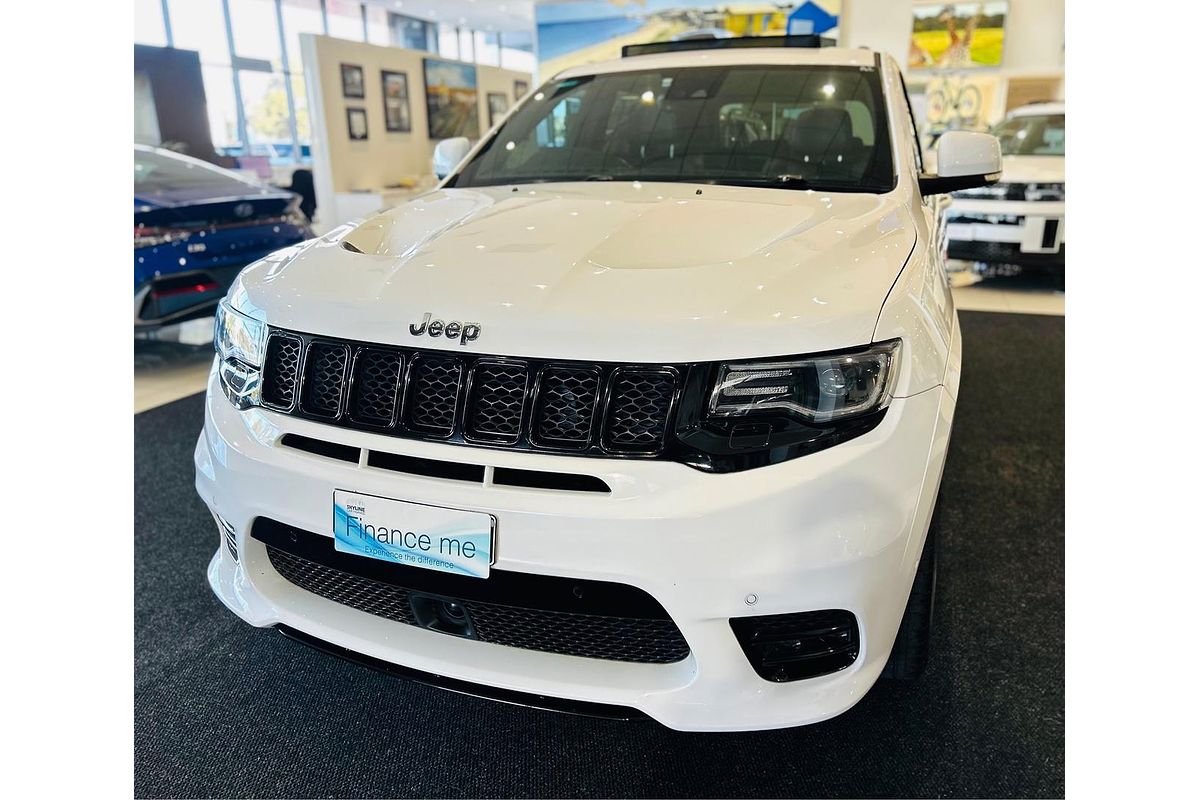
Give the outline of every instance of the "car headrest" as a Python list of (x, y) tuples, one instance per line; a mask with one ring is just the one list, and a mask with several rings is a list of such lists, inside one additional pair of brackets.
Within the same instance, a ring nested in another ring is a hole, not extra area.
[(814, 152), (825, 152), (847, 146), (854, 141), (851, 116), (846, 110), (839, 108), (813, 108), (787, 123), (783, 132), (783, 137), (788, 144), (797, 149)]

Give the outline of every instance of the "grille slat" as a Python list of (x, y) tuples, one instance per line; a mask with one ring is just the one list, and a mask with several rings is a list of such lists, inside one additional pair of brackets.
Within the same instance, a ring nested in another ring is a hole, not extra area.
[(472, 372), (471, 393), (471, 407), (468, 414), (467, 427), (468, 433), (474, 436), (498, 440), (515, 442), (519, 436), (528, 386), (528, 370), (524, 364), (482, 361), (477, 363)]
[(611, 449), (638, 452), (655, 452), (663, 440), (668, 413), (672, 404), (675, 387), (675, 378), (671, 372), (656, 370), (631, 370), (618, 371), (614, 376), (605, 429), (605, 442)]
[[(477, 640), (542, 652), (628, 662), (662, 664), (677, 662), (687, 657), (690, 650), (677, 626), (670, 619), (642, 618), (575, 613), (502, 604), (462, 598), (461, 602), (474, 624)], [(404, 587), (345, 572), (267, 544), (268, 558), (279, 575), (300, 588), (327, 599), (386, 619), (409, 625), (418, 624), (410, 603), (410, 591)]]
[(461, 364), (454, 358), (423, 355), (415, 359), (410, 377), (409, 420), (415, 427), (440, 435), (447, 436), (453, 433), (457, 415), (457, 405), (462, 372)]
[(320, 342), (312, 342), (306, 354), (304, 382), (302, 388), (301, 404), (307, 413), (326, 417), (336, 417), (340, 412), (349, 356), (349, 348), (343, 344)]
[(387, 425), (393, 421), (396, 411), (402, 374), (403, 358), (400, 352), (362, 347), (357, 353), (355, 363), (355, 376), (351, 414), (355, 420), (372, 424)]
[(538, 400), (536, 436), (540, 444), (579, 448), (585, 447), (590, 443), (596, 402), (599, 396), (600, 375), (597, 369), (575, 368), (554, 366), (546, 369), (542, 376)]
[(302, 343), (299, 338), (287, 335), (273, 334), (269, 339), (266, 351), (262, 393), (264, 402), (271, 406), (289, 410), (294, 405)]
[(666, 447), (680, 375), (675, 367), (635, 366), (502, 358), (493, 356), (418, 350), (321, 338), (284, 331), (272, 331), (267, 345), (262, 394), (264, 404), (273, 409), (342, 426), (384, 431), (394, 436), (528, 449), (536, 447), (599, 456), (614, 454), (641, 457), (659, 456)]

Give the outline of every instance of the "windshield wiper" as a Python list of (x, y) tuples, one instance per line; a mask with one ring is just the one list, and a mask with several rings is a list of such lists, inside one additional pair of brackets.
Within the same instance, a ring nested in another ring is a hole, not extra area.
[(876, 193), (887, 190), (880, 187), (858, 183), (823, 180), (811, 180), (795, 174), (783, 174), (770, 178), (717, 178), (710, 180), (712, 184), (756, 187), (779, 188), (798, 190), (869, 193)]
[(772, 177), (756, 177), (680, 175), (618, 175), (598, 173), (589, 175), (522, 175), (458, 184), (464, 188), (510, 185), (579, 182), (648, 182), (689, 183), (704, 185), (718, 185), (857, 193), (878, 193), (890, 191), (891, 187), (841, 181), (811, 180), (799, 175), (785, 174)]

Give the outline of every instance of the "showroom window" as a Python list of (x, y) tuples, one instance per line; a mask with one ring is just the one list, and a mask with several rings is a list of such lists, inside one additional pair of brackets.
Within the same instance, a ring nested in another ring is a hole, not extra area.
[(274, 0), (228, 0), (229, 12), (235, 52), (239, 59), (252, 59), (268, 61), (275, 70), (281, 68), (280, 42), (277, 29)]
[(284, 0), (281, 6), (281, 13), (285, 35), (289, 72), (302, 76), (302, 61), (300, 41), (301, 34), (325, 34), (325, 27), (320, 0)]
[(374, 45), (387, 46), (392, 44), (391, 33), (389, 19), (391, 15), (387, 10), (375, 5), (364, 5), (364, 12), (366, 16), (367, 42)]
[(167, 0), (174, 47), (199, 51), (201, 64), (211, 65), (230, 66), (230, 55), (225, 26), (222, 0)]
[(397, 47), (437, 52), (437, 27), (432, 23), (398, 14), (389, 13), (388, 18), (391, 31), (391, 44)]
[(157, 46), (169, 46), (162, 10), (161, 0), (134, 0), (135, 26), (135, 43)]
[(247, 160), (247, 167), (265, 172), (263, 157), (273, 166), (309, 161), (311, 134), (300, 40), (302, 34), (322, 34), (372, 44), (430, 51), (453, 58), (527, 71), (534, 70), (531, 31), (513, 34), (481, 33), (459, 26), (441, 25), (354, 0), (135, 0), (135, 42), (159, 46), (170, 46), (199, 51), (212, 139), (220, 155)]
[(437, 51), (442, 55), (451, 59), (461, 59), (460, 43), (460, 39), (456, 28), (445, 25), (438, 25), (437, 37), (438, 42)]
[(325, 0), (326, 12), (328, 23), (329, 36), (364, 42), (364, 27), (361, 3), (350, 0)]
[(205, 88), (206, 102), (212, 139), (215, 147), (219, 149), (238, 146), (240, 140), (238, 128), (237, 102), (233, 87), (233, 71), (231, 67), (206, 64), (202, 60), (201, 71)]

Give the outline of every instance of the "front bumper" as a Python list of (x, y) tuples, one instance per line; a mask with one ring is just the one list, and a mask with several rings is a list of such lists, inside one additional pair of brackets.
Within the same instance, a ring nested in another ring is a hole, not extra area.
[(1062, 264), (1065, 256), (1065, 203), (1048, 201), (1005, 201), (956, 198), (946, 214), (946, 233), (949, 257), (988, 263), (1009, 263), (1036, 266)]
[[(240, 563), (220, 544), (207, 572), (212, 589), (228, 607), (253, 626), (282, 625), (371, 658), (466, 682), (575, 701), (632, 707), (674, 729), (715, 731), (787, 727), (823, 720), (851, 708), (876, 681), (888, 657), (908, 595), (939, 485), (955, 400), (942, 386), (893, 403), (882, 423), (868, 434), (827, 450), (774, 466), (725, 475), (710, 475), (673, 462), (580, 458), (487, 450), (398, 439), (332, 427), (259, 409), (239, 412), (226, 400), (213, 373), (209, 383), (205, 427), (195, 449), (197, 491), (209, 507), (233, 527)], [(309, 531), (330, 532), (334, 488), (492, 513), (498, 517), (495, 569), (632, 584), (653, 596), (669, 613), (691, 648), (687, 659), (669, 664), (637, 664), (536, 652), (453, 637), (385, 619), (332, 602), (289, 583), (270, 565), (265, 546), (248, 533), (260, 515)], [(848, 609), (860, 625), (860, 655), (853, 665), (835, 674), (787, 683), (769, 683), (755, 673), (732, 633), (729, 618), (831, 608)], [(333, 442), (418, 457), (523, 469), (551, 469), (596, 475), (613, 487), (611, 495), (480, 485), (403, 474), (303, 453), (277, 444), (289, 432)]]

